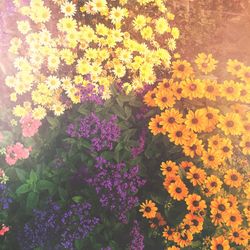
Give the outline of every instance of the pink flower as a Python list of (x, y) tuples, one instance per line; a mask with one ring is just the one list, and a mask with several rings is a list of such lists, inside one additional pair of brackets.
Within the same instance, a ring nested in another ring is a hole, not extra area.
[(33, 118), (31, 114), (28, 114), (28, 115), (20, 119), (20, 122), (22, 126), (22, 135), (25, 137), (31, 137), (37, 133), (39, 128), (41, 125), (41, 121)]
[(9, 231), (9, 227), (8, 227), (3, 224), (1, 229), (0, 230), (0, 236), (2, 236), (7, 232)]
[(29, 156), (29, 152), (31, 151), (31, 147), (27, 148), (23, 147), (25, 146), (19, 142), (14, 145), (8, 146), (6, 150), (6, 159), (5, 157), (6, 162), (10, 165), (14, 165), (17, 161), (17, 160), (22, 159), (27, 159)]

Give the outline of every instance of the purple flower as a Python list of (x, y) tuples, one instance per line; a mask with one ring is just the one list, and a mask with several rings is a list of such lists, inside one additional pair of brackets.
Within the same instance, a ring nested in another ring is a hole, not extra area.
[(145, 183), (145, 180), (138, 176), (139, 168), (138, 166), (131, 167), (129, 170), (124, 163), (119, 163), (115, 164), (108, 161), (102, 157), (97, 157), (95, 167), (95, 173), (93, 177), (87, 179), (87, 182), (93, 187), (94, 187), (99, 198), (100, 202), (103, 207), (107, 209), (111, 212), (115, 214), (122, 223), (127, 223), (127, 213), (132, 209), (138, 204), (138, 198), (136, 194), (141, 186), (142, 187)]
[(113, 143), (117, 141), (120, 136), (120, 129), (116, 123), (117, 117), (113, 115), (109, 120), (104, 120), (106, 119), (101, 120), (96, 114), (92, 113), (80, 119), (79, 124), (75, 125), (71, 123), (67, 128), (67, 134), (72, 137), (82, 138), (87, 139), (91, 142), (91, 150), (99, 152), (100, 151), (106, 149), (112, 150), (113, 146)]
[[(101, 97), (103, 95), (101, 95), (103, 91), (103, 87), (99, 87), (97, 91), (95, 87), (95, 86), (89, 83), (85, 86), (79, 85), (77, 86), (79, 90), (80, 98), (80, 99), (82, 103), (87, 102), (91, 102), (95, 103), (99, 105), (103, 104), (103, 101)], [(86, 80), (90, 80), (87, 76)]]
[(147, 130), (143, 129), (140, 135), (139, 140), (139, 145), (137, 147), (133, 147), (131, 150), (131, 155), (132, 153), (133, 158), (135, 158), (140, 154), (143, 152), (145, 145), (146, 131)]
[(143, 250), (144, 248), (144, 236), (141, 234), (139, 224), (137, 220), (135, 220), (134, 223), (133, 227), (130, 233), (131, 241), (129, 249), (132, 250)]
[(13, 201), (12, 200), (9, 196), (8, 198), (8, 190), (6, 184), (0, 184), (0, 209), (3, 209), (4, 210), (9, 208), (9, 204)]
[(90, 216), (91, 205), (88, 203), (84, 203), (72, 204), (65, 210), (56, 203), (50, 203), (47, 209), (42, 211), (38, 210), (33, 210), (34, 219), (29, 222), (30, 223), (25, 224), (23, 229), (19, 233), (19, 241), (22, 249), (28, 250), (33, 249), (39, 247), (43, 249), (53, 250), (70, 249), (68, 250), (74, 249), (74, 241), (80, 239), (84, 239), (93, 229), (99, 222), (99, 218)]

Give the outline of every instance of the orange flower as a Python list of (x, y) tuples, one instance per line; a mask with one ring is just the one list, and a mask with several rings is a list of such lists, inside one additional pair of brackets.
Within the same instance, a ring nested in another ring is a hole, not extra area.
[(224, 116), (220, 116), (219, 120), (219, 124), (217, 125), (225, 134), (226, 135), (230, 135), (228, 134), (235, 135), (240, 135), (242, 132), (242, 127), (240, 115), (236, 113), (228, 113)]
[(156, 213), (158, 209), (155, 204), (155, 203), (150, 200), (146, 200), (144, 204), (143, 202), (140, 206), (140, 210), (139, 211), (143, 213), (143, 217), (148, 218), (146, 219), (150, 219), (155, 218), (156, 214)]
[(240, 226), (242, 222), (242, 218), (240, 212), (236, 209), (230, 209), (228, 210), (230, 211), (226, 212), (225, 219), (226, 225), (230, 227), (236, 227)]
[(204, 150), (202, 155), (202, 159), (205, 167), (214, 168), (212, 169), (217, 169), (218, 167), (222, 162), (222, 160), (220, 152), (219, 152), (215, 150), (208, 149), (208, 151), (206, 151)]
[(184, 172), (189, 172), (192, 167), (196, 167), (195, 166), (192, 162), (186, 161), (184, 161), (180, 163), (180, 167), (184, 169), (186, 171)]
[(173, 238), (174, 242), (182, 248), (186, 247), (187, 246), (191, 245), (193, 238), (193, 236), (191, 232), (175, 232)]
[(151, 221), (150, 219), (150, 227), (155, 229), (156, 228), (164, 226), (166, 223), (165, 219), (163, 218), (160, 212), (157, 212), (155, 218), (154, 217)]
[(237, 83), (233, 81), (224, 81), (224, 83), (220, 85), (220, 90), (222, 97), (224, 97), (229, 101), (235, 101), (239, 99), (240, 93), (240, 85)]
[(221, 155), (223, 159), (228, 158), (229, 160), (232, 156), (233, 152), (233, 148), (231, 140), (227, 138), (224, 138), (221, 143), (221, 147), (220, 149)]
[(181, 181), (181, 179), (179, 175), (172, 174), (168, 174), (165, 178), (163, 185), (168, 192), (169, 185), (176, 182), (177, 181)]
[(240, 146), (242, 149), (242, 153), (246, 155), (249, 155), (250, 153), (250, 135), (244, 135), (241, 137)]
[(242, 81), (247, 82), (245, 83), (250, 83), (250, 67), (243, 66), (241, 70), (239, 71), (239, 75)]
[(219, 62), (213, 58), (212, 54), (199, 53), (196, 58), (195, 61), (195, 62), (197, 65), (198, 69), (202, 72), (206, 74), (210, 73), (215, 70), (216, 66), (216, 64)]
[(202, 143), (202, 141), (197, 139), (195, 139), (192, 143), (188, 142), (186, 143), (181, 147), (183, 147), (183, 151), (186, 156), (191, 156), (189, 157), (193, 158), (197, 156), (201, 156), (204, 149)]
[(237, 188), (241, 186), (242, 185), (243, 177), (237, 170), (233, 169), (229, 169), (226, 174), (225, 173), (224, 180), (225, 184), (231, 187), (235, 187)]
[(185, 144), (190, 138), (190, 131), (185, 127), (187, 126), (182, 125), (178, 125), (176, 128), (169, 132), (169, 135), (168, 135), (170, 139), (170, 141), (174, 142), (176, 145)]
[(213, 237), (211, 241), (211, 248), (209, 249), (214, 250), (230, 250), (229, 240), (228, 242), (228, 240), (223, 237), (225, 236), (221, 236), (217, 237)]
[(213, 175), (212, 175), (208, 177), (207, 178), (205, 181), (205, 186), (203, 187), (203, 191), (206, 196), (210, 196), (217, 193), (221, 190), (222, 182), (217, 176)]
[(200, 210), (204, 210), (207, 207), (205, 201), (203, 200), (201, 200), (201, 196), (200, 196), (196, 194), (190, 194), (185, 200), (185, 201), (187, 205), (187, 209), (191, 211), (191, 212), (195, 212)]
[(249, 85), (245, 85), (241, 84), (240, 88), (240, 92), (239, 99), (241, 102), (248, 103), (250, 102), (250, 87)]
[(180, 181), (176, 181), (176, 182), (169, 185), (168, 190), (169, 193), (172, 198), (179, 201), (185, 199), (183, 198), (187, 197), (188, 193), (188, 189), (187, 188), (183, 182), (179, 180)]
[(206, 107), (208, 108), (199, 109), (199, 111), (200, 115), (207, 118), (206, 121), (205, 128), (204, 126), (204, 131), (209, 132), (213, 131), (215, 128), (219, 120), (219, 110), (211, 107)]
[(164, 91), (160, 91), (158, 90), (156, 94), (156, 96), (155, 101), (158, 107), (162, 110), (164, 110), (166, 108), (173, 107), (176, 101), (175, 102), (175, 98), (172, 93), (166, 90)]
[(203, 80), (203, 84), (205, 85), (204, 92), (205, 90), (204, 96), (208, 99), (214, 101), (215, 101), (218, 96), (220, 96), (219, 87), (217, 81), (208, 79), (204, 79), (206, 80)]
[(175, 231), (174, 229), (169, 227), (170, 226), (166, 226), (164, 229), (163, 233), (163, 237), (167, 240), (169, 241), (173, 240), (173, 236)]
[(149, 128), (152, 134), (155, 135), (162, 133), (164, 134), (165, 133), (162, 125), (161, 124), (162, 120), (161, 116), (157, 115), (153, 118), (151, 118), (151, 121), (149, 123)]
[(180, 248), (175, 246), (170, 246), (172, 247), (169, 247), (165, 250), (180, 250)]
[(175, 83), (173, 79), (167, 80), (169, 79), (163, 79), (163, 81), (159, 82), (157, 86), (158, 91), (167, 91), (171, 92), (172, 87)]
[(183, 90), (183, 97), (188, 99), (191, 100), (194, 98), (202, 98), (204, 95), (204, 87), (202, 81), (198, 79), (186, 79), (186, 80), (182, 82)]
[(221, 226), (224, 222), (224, 217), (221, 212), (216, 212), (218, 213), (214, 213), (210, 215), (212, 223), (216, 226)]
[(223, 198), (221, 196), (214, 198), (211, 202), (210, 206), (211, 208), (211, 212), (212, 214), (220, 212), (221, 213), (223, 214), (221, 215), (225, 215), (225, 214), (229, 208), (229, 204), (227, 199)]
[(162, 175), (167, 176), (169, 174), (173, 174), (173, 175), (177, 174), (177, 173), (179, 169), (175, 162), (169, 161), (165, 161), (167, 162), (163, 162), (162, 161), (161, 166)]
[(156, 95), (157, 90), (155, 89), (150, 91), (149, 91), (145, 94), (144, 98), (144, 102), (147, 106), (152, 107), (156, 107), (157, 105), (155, 101)]
[(183, 96), (183, 85), (181, 83), (177, 83), (176, 81), (176, 84), (172, 86), (172, 90), (174, 97), (175, 95), (176, 100), (181, 100), (181, 99)]
[(196, 215), (192, 213), (187, 213), (183, 221), (184, 223), (191, 222), (192, 224), (192, 231), (193, 233), (197, 233), (201, 232), (203, 228), (203, 224), (204, 220), (201, 216)]
[(172, 70), (173, 74), (172, 76), (173, 78), (177, 78), (184, 79), (189, 77), (193, 75), (194, 74), (193, 69), (190, 63), (185, 60), (177, 60), (172, 63)]
[(208, 141), (208, 146), (210, 149), (219, 150), (222, 146), (222, 144), (223, 138), (221, 137), (217, 134), (218, 135), (215, 135), (209, 138)]
[(244, 64), (241, 62), (237, 60), (235, 60), (229, 59), (227, 63), (227, 71), (233, 75), (234, 76), (235, 76), (239, 77), (241, 69), (245, 68), (244, 67)]
[(238, 207), (238, 202), (237, 197), (231, 194), (227, 197), (230, 208), (231, 209), (237, 209)]
[(248, 242), (248, 238), (249, 238), (246, 230), (238, 227), (235, 227), (231, 229), (229, 233), (228, 239), (238, 245), (240, 245), (247, 246)]
[(193, 167), (192, 166), (187, 174), (187, 179), (191, 180), (189, 181), (194, 185), (192, 186), (200, 185), (205, 182), (206, 176), (206, 172), (202, 169), (198, 168), (194, 166)]
[(162, 122), (161, 124), (166, 132), (172, 131), (173, 130), (177, 128), (179, 124), (182, 124), (183, 120), (182, 115), (179, 111), (173, 108), (172, 109), (166, 110), (162, 113), (161, 114)]
[(197, 110), (194, 112), (191, 110), (189, 110), (189, 111), (185, 118), (185, 123), (187, 127), (195, 132), (201, 132), (205, 129), (207, 125), (207, 121), (206, 116), (203, 115), (203, 112), (199, 111), (201, 110)]

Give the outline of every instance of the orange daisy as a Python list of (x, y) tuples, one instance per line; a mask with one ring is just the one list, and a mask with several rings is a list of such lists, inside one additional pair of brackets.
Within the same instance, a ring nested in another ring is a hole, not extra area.
[(210, 132), (214, 130), (219, 120), (219, 110), (211, 107), (206, 107), (208, 108), (199, 109), (199, 111), (200, 115), (206, 118), (206, 124), (204, 126), (204, 131), (209, 132)]
[(200, 210), (204, 210), (207, 206), (206, 207), (206, 202), (203, 200), (201, 200), (201, 196), (200, 196), (196, 194), (190, 194), (185, 200), (185, 201), (187, 205), (187, 209), (191, 211), (193, 213)]
[(228, 242), (228, 240), (223, 237), (225, 236), (221, 236), (217, 237), (213, 237), (211, 241), (211, 248), (209, 249), (214, 250), (230, 250), (229, 240)]
[(220, 196), (217, 197), (212, 200), (210, 205), (211, 209), (211, 213), (213, 214), (219, 212), (223, 214), (221, 215), (225, 215), (225, 214), (229, 208), (229, 204), (227, 199)]
[(146, 200), (145, 202), (140, 205), (140, 209), (139, 211), (143, 213), (143, 217), (148, 218), (146, 219), (150, 219), (155, 218), (156, 214), (156, 213), (158, 209), (155, 204), (155, 203), (150, 200)]
[(173, 238), (174, 242), (182, 248), (186, 247), (187, 246), (191, 245), (193, 238), (193, 236), (191, 232), (175, 232)]
[(202, 132), (205, 128), (207, 125), (207, 121), (206, 116), (203, 115), (203, 112), (199, 111), (201, 110), (197, 110), (194, 112), (191, 110), (189, 110), (188, 113), (185, 118), (185, 123), (187, 127), (188, 128), (193, 131), (196, 132)]
[(197, 65), (198, 69), (202, 72), (206, 74), (210, 73), (215, 70), (216, 66), (218, 62), (218, 61), (213, 58), (212, 54), (199, 53), (196, 58), (195, 61), (195, 62)]
[(228, 227), (237, 227), (241, 225), (242, 223), (242, 218), (240, 212), (236, 209), (229, 209), (228, 213), (227, 211), (225, 217), (225, 222)]
[(162, 226), (166, 225), (166, 221), (165, 220), (159, 211), (158, 213), (157, 211), (155, 218), (154, 218), (148, 222), (150, 222), (150, 227), (155, 229), (159, 227), (164, 227)]
[(200, 216), (196, 215), (192, 213), (188, 213), (187, 215), (186, 213), (184, 220), (182, 221), (186, 222), (190, 222), (188, 221), (192, 222), (192, 230), (194, 233), (198, 233), (202, 231), (203, 227), (203, 225), (204, 219)]
[(232, 156), (233, 152), (233, 148), (232, 141), (230, 139), (226, 138), (224, 138), (221, 143), (221, 147), (220, 149), (221, 155), (223, 159), (228, 158), (229, 160)]
[(228, 134), (235, 135), (240, 135), (242, 132), (242, 127), (240, 115), (236, 113), (228, 113), (224, 116), (220, 116), (219, 120), (219, 124), (217, 125), (225, 134), (226, 135), (230, 135)]
[(171, 161), (165, 161), (167, 162), (163, 162), (162, 161), (161, 166), (162, 175), (167, 176), (169, 174), (177, 175), (175, 174), (177, 174), (179, 169), (176, 163)]
[(179, 124), (182, 124), (183, 120), (182, 114), (176, 109), (172, 108), (172, 109), (165, 110), (162, 114), (161, 112), (161, 117), (163, 121), (162, 120), (162, 125), (165, 131), (167, 132), (173, 130), (177, 128)]
[(155, 117), (151, 118), (150, 122), (149, 123), (149, 128), (152, 134), (155, 135), (162, 133), (163, 134), (165, 133), (162, 124), (161, 126), (162, 119), (160, 115), (156, 115)]
[(231, 80), (232, 81), (224, 81), (224, 83), (220, 85), (220, 88), (221, 96), (226, 98), (229, 101), (235, 101), (239, 99), (240, 93), (240, 85), (237, 83)]
[(237, 245), (247, 246), (248, 242), (248, 238), (249, 238), (246, 230), (239, 227), (235, 227), (230, 230), (228, 238), (229, 240)]
[(239, 72), (239, 77), (240, 75), (241, 80), (247, 83), (250, 83), (250, 67), (248, 67), (244, 66)]
[(249, 155), (250, 153), (250, 136), (248, 135), (244, 135), (241, 137), (240, 146), (242, 149), (242, 153), (245, 155)]
[(183, 88), (183, 97), (191, 100), (195, 98), (202, 98), (204, 95), (204, 87), (203, 82), (199, 79), (186, 79), (186, 80), (182, 82)]
[(221, 153), (217, 151), (212, 149), (208, 149), (208, 151), (204, 150), (202, 155), (202, 159), (205, 167), (214, 168), (212, 169), (217, 169), (222, 162)]
[(165, 90), (166, 91), (160, 91), (158, 90), (156, 94), (156, 96), (155, 101), (158, 107), (162, 110), (164, 110), (166, 108), (173, 107), (176, 101), (175, 102), (175, 97), (170, 92)]
[(220, 96), (219, 88), (218, 84), (216, 80), (205, 79), (204, 81), (203, 79), (203, 84), (205, 85), (204, 92), (204, 96), (208, 99), (214, 101), (216, 101), (216, 99), (219, 95)]
[(175, 78), (184, 79), (190, 77), (194, 74), (193, 69), (191, 65), (188, 61), (184, 60), (177, 60), (172, 63), (172, 70), (173, 74), (172, 77)]
[(147, 92), (144, 96), (144, 100), (143, 100), (146, 105), (150, 107), (157, 107), (157, 105), (155, 101), (157, 90), (155, 89), (153, 90), (151, 90)]
[(168, 190), (169, 193), (172, 198), (179, 201), (184, 199), (188, 194), (188, 190), (185, 184), (181, 181), (177, 181), (169, 185)]
[(168, 226), (167, 225), (164, 229), (163, 234), (163, 236), (166, 240), (171, 241), (173, 240), (173, 236), (175, 231), (175, 229)]
[(192, 166), (187, 174), (187, 180), (188, 178), (193, 185), (194, 186), (200, 185), (205, 182), (206, 176), (206, 172), (202, 169), (198, 168), (194, 166), (193, 167)]
[(191, 162), (187, 161), (183, 161), (180, 163), (180, 167), (184, 169), (187, 174), (193, 166), (194, 167), (196, 166)]
[(212, 223), (216, 226), (222, 226), (222, 225), (224, 222), (224, 214), (223, 216), (221, 212), (216, 212), (214, 213), (213, 213), (210, 215)]
[(172, 90), (174, 97), (175, 95), (176, 100), (181, 100), (181, 99), (183, 96), (183, 85), (180, 83), (176, 83), (176, 84), (172, 86)]
[(169, 135), (170, 141), (174, 142), (177, 145), (182, 145), (186, 143), (190, 138), (190, 130), (187, 129), (186, 126), (182, 125), (177, 125), (176, 128), (169, 132)]
[(229, 59), (227, 63), (227, 71), (233, 75), (233, 76), (237, 76), (238, 77), (240, 75), (240, 71), (244, 68), (244, 64), (241, 62), (237, 60), (235, 60)]
[(222, 182), (217, 176), (213, 175), (210, 176), (206, 178), (208, 179), (206, 179), (203, 187), (203, 191), (205, 195), (209, 197), (210, 196), (218, 193), (221, 189), (223, 183)]
[(237, 187), (235, 188), (241, 187), (243, 181), (243, 177), (237, 170), (233, 169), (229, 169), (226, 174), (225, 173), (224, 180), (225, 184), (231, 187)]
[(183, 146), (183, 151), (186, 156), (191, 156), (189, 157), (193, 158), (197, 156), (201, 156), (203, 152), (204, 148), (203, 147), (202, 141), (197, 139), (194, 139), (192, 143), (188, 142), (183, 145), (182, 148)]

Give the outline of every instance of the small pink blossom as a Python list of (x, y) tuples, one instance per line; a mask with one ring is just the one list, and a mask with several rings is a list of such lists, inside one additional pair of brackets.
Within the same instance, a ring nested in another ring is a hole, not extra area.
[(9, 227), (4, 225), (3, 223), (1, 230), (0, 228), (0, 236), (2, 236), (7, 232), (9, 231)]
[(28, 114), (28, 115), (20, 119), (20, 122), (22, 126), (22, 135), (25, 137), (31, 137), (37, 133), (39, 128), (41, 125), (41, 121), (33, 118), (31, 114)]
[(29, 156), (29, 152), (31, 151), (31, 147), (27, 148), (23, 147), (25, 146), (19, 142), (14, 145), (8, 146), (6, 150), (6, 159), (5, 157), (6, 162), (10, 165), (14, 165), (17, 161), (17, 160), (22, 159), (27, 159)]

